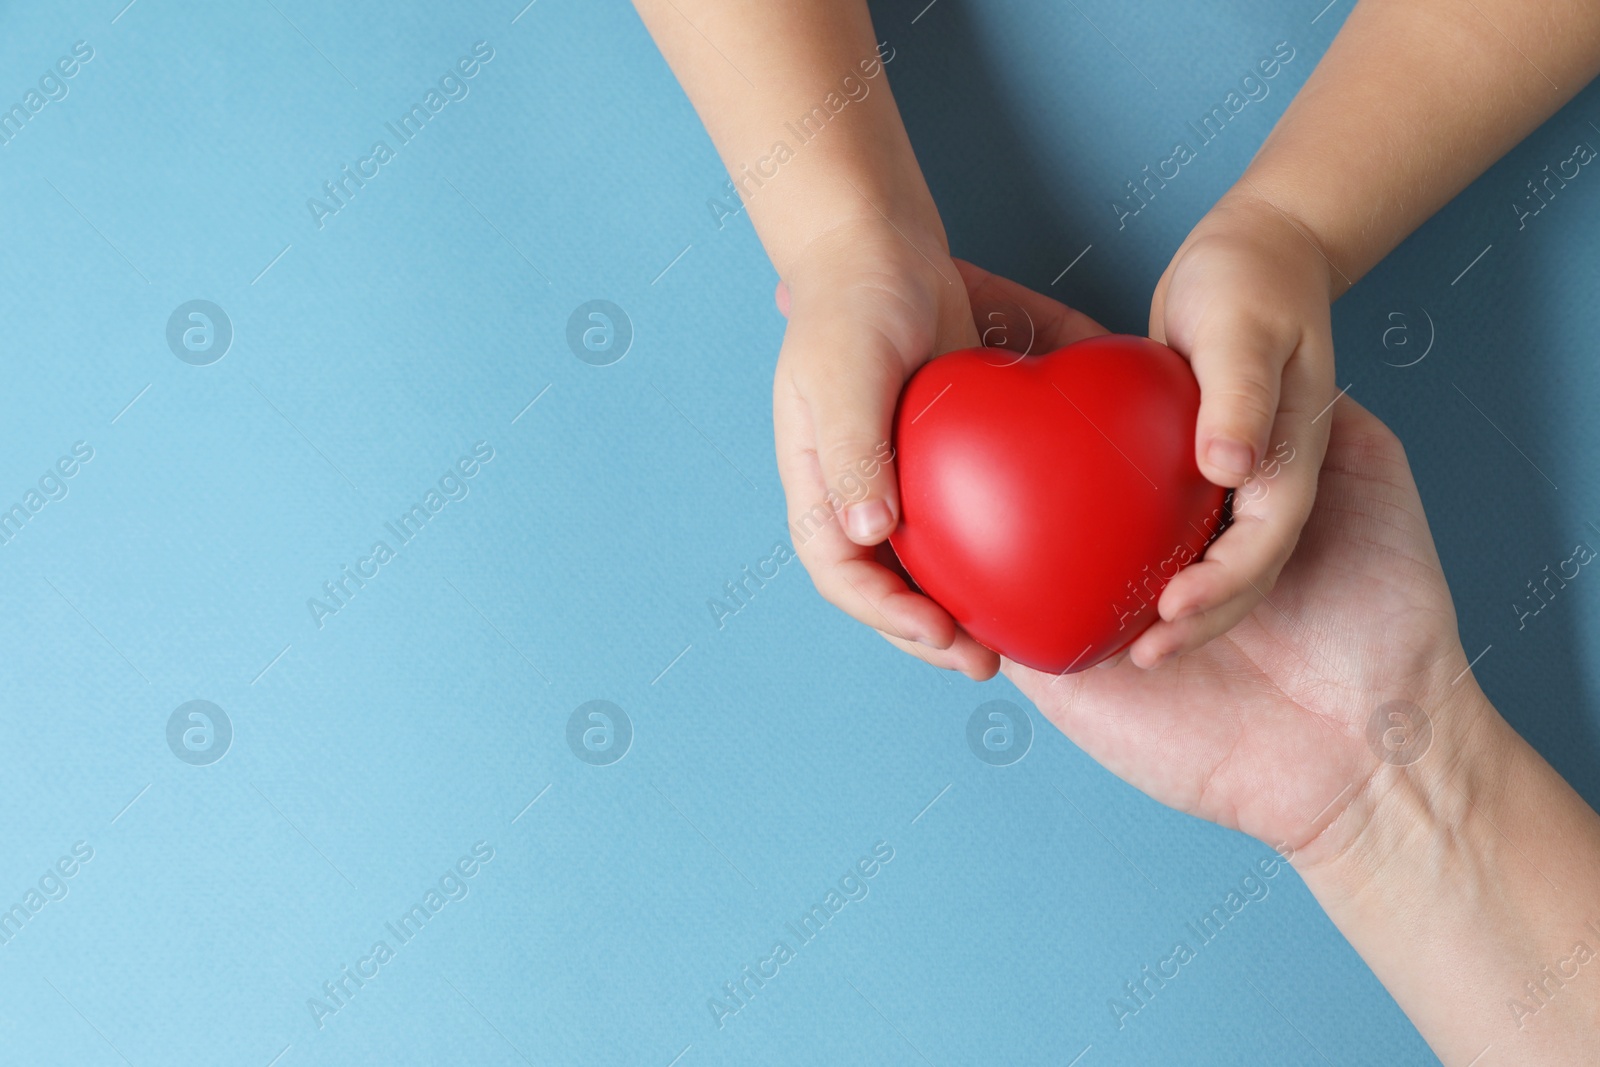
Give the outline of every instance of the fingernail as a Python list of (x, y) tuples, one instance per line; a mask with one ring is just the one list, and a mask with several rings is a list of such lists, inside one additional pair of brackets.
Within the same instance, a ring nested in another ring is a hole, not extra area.
[(1252, 451), (1248, 446), (1236, 441), (1224, 439), (1214, 439), (1207, 447), (1206, 458), (1209, 463), (1227, 475), (1233, 480), (1242, 481), (1248, 477), (1254, 464)]
[(887, 504), (881, 500), (873, 500), (853, 505), (845, 509), (845, 522), (846, 530), (851, 539), (858, 542), (870, 542), (880, 539), (888, 533), (892, 525), (892, 515)]

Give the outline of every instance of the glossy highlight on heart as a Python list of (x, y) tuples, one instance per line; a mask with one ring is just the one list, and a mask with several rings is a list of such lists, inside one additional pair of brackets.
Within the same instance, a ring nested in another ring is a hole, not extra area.
[(1173, 350), (1147, 338), (1105, 334), (1035, 358), (983, 347), (952, 352), (927, 363), (906, 385), (896, 414), (894, 446), (903, 517), (890, 542), (913, 581), (978, 641), (1016, 662), (1051, 673), (1076, 673), (1120, 651), (1155, 621), (1159, 593), (1182, 566), (1198, 558), (1221, 525), (1226, 490), (1207, 481), (1196, 466), (1193, 447), (1201, 392), (1187, 362)]

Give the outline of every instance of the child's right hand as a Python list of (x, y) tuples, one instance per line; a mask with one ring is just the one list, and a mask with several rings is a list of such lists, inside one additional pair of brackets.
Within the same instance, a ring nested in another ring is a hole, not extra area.
[(899, 232), (885, 220), (862, 220), (831, 229), (812, 240), (792, 262), (776, 294), (778, 307), (789, 319), (776, 370), (773, 403), (777, 465), (785, 489), (792, 544), (821, 595), (848, 614), (880, 632), (889, 642), (942, 668), (960, 669), (979, 680), (997, 672), (998, 657), (960, 630), (953, 618), (933, 601), (911, 590), (897, 568), (886, 540), (901, 516), (891, 446), (893, 417), (902, 386), (933, 355), (979, 343), (964, 285), (938, 234)]
[[(889, 642), (941, 668), (957, 669), (980, 681), (999, 670), (999, 657), (966, 634), (946, 611), (909, 587), (886, 541), (901, 517), (891, 447), (893, 417), (902, 386), (918, 368), (936, 355), (981, 344), (977, 320), (991, 326), (1007, 310), (1016, 318), (1018, 285), (948, 256), (942, 234), (909, 230), (880, 218), (853, 222), (824, 232), (792, 260), (776, 295), (778, 307), (789, 319), (774, 381), (774, 421), (778, 468), (785, 489), (793, 546), (821, 594), (848, 614), (879, 631)], [(1009, 322), (1005, 337), (991, 329), (985, 339), (990, 345), (1023, 347), (1033, 331)], [(1064, 321), (1049, 326), (1079, 336), (1105, 332), (1087, 319), (1062, 309)]]

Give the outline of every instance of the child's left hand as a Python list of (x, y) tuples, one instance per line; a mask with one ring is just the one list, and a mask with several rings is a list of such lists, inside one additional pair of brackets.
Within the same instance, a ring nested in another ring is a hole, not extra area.
[(1332, 267), (1302, 228), (1258, 196), (1237, 189), (1224, 197), (1190, 233), (1159, 281), (1152, 302), (1149, 333), (1189, 358), (1203, 393), (1194, 447), (1200, 471), (1214, 484), (1234, 488), (1232, 525), (1208, 548), (1203, 559), (1182, 569), (1166, 586), (1158, 602), (1159, 620), (1131, 645), (1127, 656), (1139, 667), (1151, 667), (1199, 647), (1230, 629), (1270, 594), (1311, 510), (1332, 422), (1329, 408), (1336, 397), (1330, 315)]

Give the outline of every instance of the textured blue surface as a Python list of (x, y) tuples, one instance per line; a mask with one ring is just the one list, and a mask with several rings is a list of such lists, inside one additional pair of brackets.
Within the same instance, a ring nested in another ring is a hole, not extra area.
[[(1420, 1064), (1433, 1056), (1288, 870), (1121, 1030), (1107, 1003), (1271, 852), (1152, 803), (1101, 770), (1035, 715), (1032, 750), (1006, 768), (980, 763), (964, 740), (973, 709), (1016, 692), (931, 672), (827, 607), (792, 561), (719, 628), (707, 603), (787, 541), (769, 434), (770, 371), (783, 326), (770, 301), (774, 277), (744, 216), (716, 223), (725, 174), (669, 71), (623, 0), (429, 4), (112, 2), (6, 6), (0, 17), (0, 100), (19, 103), (78, 41), (92, 51), (0, 148), (0, 303), (4, 324), (0, 505), (28, 513), (0, 550), (4, 723), (0, 905), (23, 904), (0, 949), (0, 1060), (25, 1064), (680, 1063)], [(1600, 178), (1586, 171), (1522, 229), (1512, 208), (1528, 178), (1600, 136), (1600, 93), (1586, 92), (1405, 245), (1335, 309), (1341, 383), (1402, 433), (1422, 484), (1480, 679), (1507, 715), (1593, 801), (1598, 796), (1595, 589), (1582, 579), (1519, 629), (1523, 584), (1600, 533), (1593, 405)], [(1185, 231), (1237, 174), (1336, 30), (1347, 3), (1054, 3), (878, 5), (894, 85), (959, 254), (1078, 305), (1116, 329), (1143, 331), (1149, 290)], [(1114, 198), (1281, 41), (1295, 58), (1154, 201), (1118, 229)], [(634, 329), (626, 357), (602, 367), (574, 357), (568, 316), (591, 299), (619, 304)], [(195, 366), (168, 347), (168, 317), (197, 298), (221, 307), (235, 335), (221, 360)], [(621, 707), (633, 731), (625, 759), (596, 766), (568, 743), (569, 718), (593, 699)], [(493, 49), (407, 143), (387, 129), (480, 42)], [(783, 940), (794, 955), (720, 1028), (707, 1002)], [(393, 153), (321, 227), (306, 202), (383, 140)], [(232, 726), (221, 760), (222, 732), (167, 740), (175, 708), (210, 700)], [(319, 624), (308, 603), (348, 567), (377, 573)], [(787, 929), (832, 889), (847, 902), (810, 943)], [(416, 504), (429, 521), (407, 542), (386, 527)], [(420, 903), (427, 923), (404, 939), (389, 927)], [(847, 878), (875, 846), (893, 859)]]

